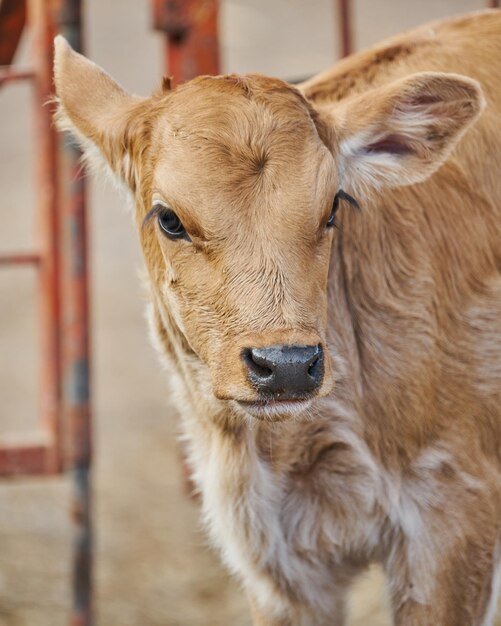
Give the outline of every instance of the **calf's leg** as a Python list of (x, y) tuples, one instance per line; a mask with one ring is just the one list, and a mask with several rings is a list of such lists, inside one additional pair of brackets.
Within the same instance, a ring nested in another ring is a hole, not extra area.
[(419, 574), (413, 571), (412, 564), (402, 559), (395, 559), (396, 567), (390, 567), (389, 577), (395, 626), (493, 626), (498, 596), (501, 570), (501, 552), (499, 540), (480, 533), (473, 538), (462, 537), (455, 540), (452, 550), (443, 552), (438, 545), (433, 557), (428, 556), (429, 567), (425, 567), (427, 562), (420, 557)]
[(333, 601), (333, 611), (326, 615), (323, 611), (319, 611), (312, 607), (290, 606), (286, 613), (279, 615), (272, 610), (268, 610), (259, 606), (249, 597), (253, 622), (253, 626), (346, 626), (346, 605), (344, 593)]

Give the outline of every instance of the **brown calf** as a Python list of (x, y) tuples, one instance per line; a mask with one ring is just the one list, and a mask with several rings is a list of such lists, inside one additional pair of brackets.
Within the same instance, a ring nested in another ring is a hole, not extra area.
[(104, 72), (57, 39), (55, 70), (61, 124), (76, 134), (89, 154), (98, 151), (131, 191), (151, 287), (151, 326), (157, 348), (169, 368), (209, 531), (229, 567), (241, 577), (250, 598), (256, 625), (344, 625), (346, 592), (354, 578), (372, 561), (383, 563), (396, 625), (488, 626), (492, 623), (501, 553), (501, 15), (494, 11), (429, 25), (342, 61), (331, 71), (295, 88), (281, 81), (257, 75), (201, 77), (171, 91), (168, 82), (149, 99), (129, 96)]

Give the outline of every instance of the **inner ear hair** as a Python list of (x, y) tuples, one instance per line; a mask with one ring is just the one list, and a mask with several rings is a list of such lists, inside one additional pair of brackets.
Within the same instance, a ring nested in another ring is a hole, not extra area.
[(434, 173), (450, 155), (454, 147), (479, 116), (485, 105), (480, 85), (471, 78), (462, 75), (430, 72), (420, 72), (374, 88), (365, 93), (355, 95), (339, 105), (333, 114), (334, 122), (338, 118), (339, 140), (339, 168), (342, 173), (342, 180), (349, 188), (365, 195), (372, 189), (384, 187), (397, 187), (421, 182)]

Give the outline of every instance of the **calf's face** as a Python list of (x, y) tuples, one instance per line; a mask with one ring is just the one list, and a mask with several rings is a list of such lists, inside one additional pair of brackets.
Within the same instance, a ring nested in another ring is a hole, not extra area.
[[(257, 401), (299, 403), (329, 390), (331, 383), (329, 360), (325, 350), (326, 314), (326, 284), (333, 227), (329, 223), (337, 186), (332, 156), (322, 141), (301, 97), (276, 80), (255, 78), (263, 93), (263, 102), (256, 102), (237, 78), (206, 78), (182, 87), (166, 97), (165, 109), (158, 118), (153, 135), (151, 194), (148, 189), (144, 201), (149, 211), (141, 227), (143, 241), (153, 238), (161, 253), (154, 268), (165, 304), (193, 351), (209, 366), (216, 397), (253, 404)], [(268, 111), (270, 90), (278, 113)]]
[(56, 47), (56, 85), (60, 103), (59, 116), (89, 151), (97, 147), (110, 167), (134, 192), (140, 237), (158, 305), (166, 324), (185, 349), (205, 364), (215, 397), (238, 403), (244, 410), (259, 417), (281, 418), (305, 409), (313, 399), (331, 392), (334, 380), (326, 338), (327, 316), (327, 283), (337, 208), (342, 198), (367, 194), (368, 188), (417, 182), (430, 175), (443, 161), (456, 141), (481, 110), (479, 87), (466, 77), (424, 73), (353, 98), (331, 110), (315, 111), (298, 91), (279, 80), (257, 76), (202, 77), (171, 91), (167, 87), (147, 100), (129, 96), (105, 73), (59, 40)]

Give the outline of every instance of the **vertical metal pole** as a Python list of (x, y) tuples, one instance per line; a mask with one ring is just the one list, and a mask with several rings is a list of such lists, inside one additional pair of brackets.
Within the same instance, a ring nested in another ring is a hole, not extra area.
[(41, 368), (40, 395), (42, 422), (51, 439), (51, 447), (45, 462), (45, 471), (50, 473), (58, 470), (61, 462), (54, 443), (58, 441), (60, 422), (61, 379), (60, 322), (59, 257), (58, 137), (52, 122), (52, 108), (46, 104), (52, 91), (52, 42), (54, 34), (54, 23), (50, 3), (46, 0), (29, 0), (28, 13), (33, 31), (33, 61), (35, 66), (34, 87), (35, 98), (36, 150), (37, 230), (40, 252), (39, 279), (40, 323), (41, 343)]
[(11, 64), (18, 46), (26, 21), (26, 0), (2, 0), (0, 3), (0, 66), (6, 66)]
[(166, 67), (173, 78), (173, 83), (189, 80), (200, 74), (218, 74), (220, 70), (219, 65), (218, 14), (219, 5), (218, 0), (152, 0), (154, 28), (165, 33), (166, 37)]
[(352, 52), (353, 45), (352, 36), (352, 25), (351, 4), (350, 0), (338, 0), (338, 13), (340, 25), (340, 53), (342, 58), (348, 55)]
[(487, 2), (488, 8), (499, 8), (501, 3), (500, 4), (500, 0), (490, 0)]
[[(91, 460), (90, 366), (89, 356), (89, 305), (87, 259), (87, 233), (84, 178), (80, 161), (81, 152), (70, 138), (66, 137), (64, 142), (63, 165), (65, 176), (63, 223), (64, 252), (63, 256), (64, 276), (64, 322), (63, 326), (64, 358), (63, 414), (66, 439), (66, 466), (72, 479), (73, 487), (72, 511), (75, 535), (73, 571), (73, 608), (71, 626), (93, 626), (92, 589), (92, 531), (90, 478)], [(59, 29), (76, 51), (83, 52), (82, 31), (82, 0), (60, 0)]]

